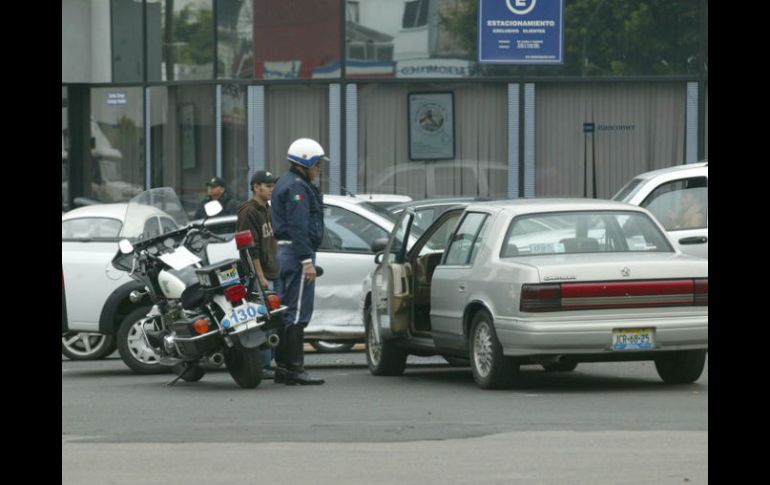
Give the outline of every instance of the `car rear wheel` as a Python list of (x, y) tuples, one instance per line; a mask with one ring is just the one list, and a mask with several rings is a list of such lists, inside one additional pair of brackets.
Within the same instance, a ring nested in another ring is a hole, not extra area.
[(317, 352), (322, 353), (337, 353), (346, 352), (350, 351), (353, 347), (355, 343), (340, 343), (330, 342), (319, 340), (311, 341), (310, 344)]
[(401, 349), (397, 347), (391, 342), (381, 339), (377, 331), (373, 327), (370, 307), (367, 305), (365, 312), (366, 356), (369, 369), (371, 374), (377, 376), (398, 376), (403, 374), (405, 367), (408, 354)]
[[(169, 372), (169, 367), (160, 365), (158, 357), (153, 349), (147, 344), (140, 328), (150, 308), (144, 307), (135, 309), (124, 318), (117, 333), (118, 349), (121, 357), (125, 364), (135, 372), (139, 374), (159, 374)], [(150, 323), (146, 323), (145, 330), (155, 330)]]
[(696, 381), (700, 376), (705, 366), (706, 350), (691, 350), (685, 351), (670, 352), (663, 354), (655, 359), (656, 370), (663, 381), (667, 384), (687, 384)]
[(71, 360), (97, 360), (105, 357), (115, 351), (116, 347), (115, 340), (113, 336), (98, 333), (80, 332), (68, 332), (62, 336), (62, 353)]
[(483, 310), (474, 315), (471, 325), (470, 354), (470, 361), (473, 377), (478, 386), (484, 389), (501, 389), (513, 387), (519, 374), (519, 364), (512, 358), (503, 356), (502, 347), (497, 338), (490, 314)]

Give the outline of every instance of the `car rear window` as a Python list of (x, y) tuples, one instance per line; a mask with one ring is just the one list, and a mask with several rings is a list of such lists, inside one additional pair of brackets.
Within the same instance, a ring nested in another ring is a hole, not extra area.
[(646, 214), (634, 212), (614, 211), (580, 212), (537, 214), (515, 217), (511, 223), (501, 253), (502, 258), (520, 256), (608, 252), (672, 252), (673, 249), (662, 232)]
[(121, 220), (108, 218), (79, 218), (62, 221), (62, 240), (71, 239), (117, 239), (122, 226)]

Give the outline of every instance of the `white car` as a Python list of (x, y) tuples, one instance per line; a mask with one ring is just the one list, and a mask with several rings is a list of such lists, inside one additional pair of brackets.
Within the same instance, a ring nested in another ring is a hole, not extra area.
[(616, 193), (612, 200), (630, 203), (648, 209), (664, 226), (675, 243), (683, 252), (708, 259), (708, 162), (676, 166), (644, 173), (634, 178)]
[(410, 208), (403, 212), (377, 260), (378, 264), (364, 283), (363, 312), (366, 323), (368, 367), (373, 375), (399, 375), (404, 372), (407, 355), (436, 355), (469, 361), (475, 382), (483, 389), (506, 387), (516, 384), (520, 365), (537, 364), (551, 371), (571, 371), (579, 362), (652, 360), (665, 383), (691, 383), (701, 375), (708, 347), (708, 260), (684, 254), (672, 244), (662, 227), (646, 209), (618, 202), (584, 199), (525, 199), (510, 201), (479, 202), (446, 211), (415, 242), (401, 243), (411, 232), (415, 214)]
[[(73, 358), (98, 358), (115, 347), (114, 336), (121, 335), (132, 342), (126, 343), (127, 353), (149, 372), (158, 364), (154, 355), (138, 336), (138, 322), (125, 322), (124, 318), (141, 305), (130, 302), (129, 294), (140, 285), (109, 263), (116, 254), (126, 203), (93, 205), (70, 211), (62, 216), (62, 248), (63, 290), (66, 301), (67, 332), (63, 333), (62, 352)], [(393, 227), (392, 215), (383, 209), (370, 209), (366, 201), (351, 197), (324, 195), (326, 233), (317, 255), (316, 264), (324, 268), (324, 274), (317, 281), (314, 316), (305, 332), (305, 339), (321, 350), (345, 350), (364, 340), (364, 326), (359, 306), (362, 281), (374, 265), (371, 243), (377, 239), (386, 238)], [(210, 244), (207, 249), (210, 262), (239, 256), (233, 240), (227, 243)], [(206, 225), (222, 236), (231, 237), (235, 230), (236, 216), (225, 216), (209, 219)], [(173, 219), (160, 214), (147, 213), (146, 230), (172, 230), (177, 227)], [(123, 324), (131, 327), (119, 332)], [(63, 327), (65, 322), (63, 300)]]

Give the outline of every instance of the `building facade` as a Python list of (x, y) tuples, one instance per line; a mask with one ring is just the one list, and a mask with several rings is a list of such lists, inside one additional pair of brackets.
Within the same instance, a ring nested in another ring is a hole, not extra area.
[(327, 150), (332, 161), (321, 176), (324, 193), (397, 193), (419, 198), (444, 196), (529, 197), (543, 196), (610, 197), (632, 176), (644, 171), (708, 158), (708, 4), (706, 0), (564, 0), (565, 63), (555, 66), (519, 66), (478, 64), (476, 48), (477, 1), (465, 0), (62, 0), (62, 210), (88, 199), (103, 202), (122, 202), (148, 187), (173, 186), (190, 212), (205, 193), (205, 181), (216, 175), (223, 177), (236, 198), (247, 200), (250, 174), (263, 168), (282, 174), (288, 167), (285, 150), (296, 137), (315, 137)]

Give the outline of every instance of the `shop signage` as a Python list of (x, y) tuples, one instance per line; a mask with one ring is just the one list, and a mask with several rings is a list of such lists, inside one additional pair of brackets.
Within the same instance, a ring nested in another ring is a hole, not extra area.
[(564, 64), (564, 58), (564, 21), (564, 0), (479, 0), (478, 29), (478, 54), (480, 63), (499, 64)]

